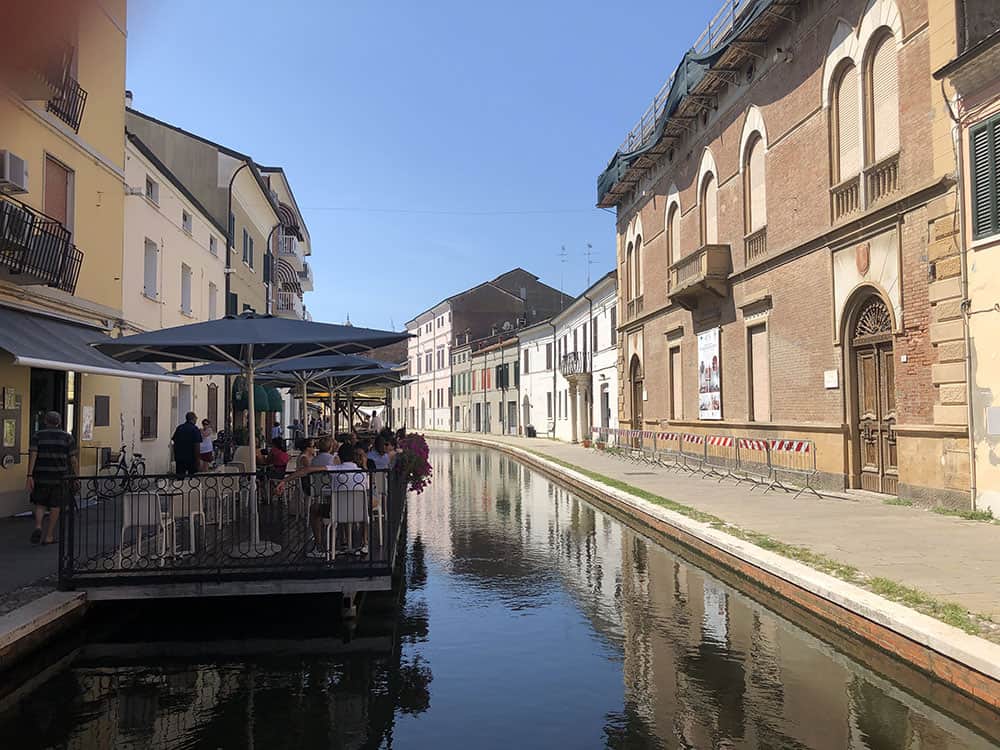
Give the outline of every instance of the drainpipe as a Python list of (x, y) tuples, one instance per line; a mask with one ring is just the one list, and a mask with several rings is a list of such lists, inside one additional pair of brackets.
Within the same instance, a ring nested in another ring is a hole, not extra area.
[(265, 309), (267, 314), (271, 315), (273, 311), (272, 289), (274, 284), (275, 266), (275, 257), (271, 247), (271, 243), (275, 231), (282, 226), (280, 222), (273, 226), (268, 235), (265, 245), (269, 259), (265, 266), (269, 269), (268, 274), (268, 279), (265, 285), (266, 297)]
[[(584, 344), (584, 352), (589, 351), (589, 360), (585, 356), (585, 364), (591, 379), (589, 392), (592, 400), (594, 387), (593, 374), (593, 347), (588, 347), (588, 343), (585, 339)], [(583, 298), (587, 300), (589, 305), (589, 322), (590, 328), (589, 333), (592, 343), (593, 339), (594, 323), (593, 314), (593, 300), (584, 293)], [(587, 433), (580, 439), (588, 439), (591, 432), (593, 412), (593, 401), (591, 400), (586, 421)]]
[(552, 378), (553, 382), (552, 403), (552, 437), (555, 438), (556, 430), (556, 419), (558, 411), (557, 378), (557, 369), (558, 365), (557, 358), (557, 342), (556, 325), (550, 322), (546, 324), (552, 328), (553, 336), (552, 348), (553, 356), (553, 373)]
[(966, 191), (964, 185), (964, 153), (961, 123), (953, 111), (944, 86), (944, 81), (941, 81), (941, 90), (949, 116), (955, 124), (953, 131), (953, 145), (956, 155), (958, 173), (957, 178), (958, 213), (960, 218), (960, 231), (961, 307), (963, 324), (965, 377), (966, 383), (968, 450), (970, 477), (970, 508), (976, 511), (977, 497), (976, 455), (974, 423), (974, 413), (972, 393), (974, 382), (972, 363), (970, 322), (971, 300), (969, 296), (968, 263), (968, 251), (965, 212)]
[[(224, 304), (228, 314), (231, 289), (231, 276), (233, 272), (231, 258), (235, 240), (233, 236), (235, 228), (235, 221), (231, 221), (234, 183), (237, 176), (241, 171), (249, 166), (249, 162), (244, 161), (232, 174), (228, 187), (228, 206), (227, 215), (225, 219), (227, 227), (227, 241), (225, 251), (225, 266), (224, 270), (225, 282), (225, 297)], [(224, 380), (224, 421), (228, 433), (232, 438), (233, 434), (231, 393), (232, 385), (232, 376), (226, 376)], [(233, 310), (233, 315), (239, 315), (239, 310)]]

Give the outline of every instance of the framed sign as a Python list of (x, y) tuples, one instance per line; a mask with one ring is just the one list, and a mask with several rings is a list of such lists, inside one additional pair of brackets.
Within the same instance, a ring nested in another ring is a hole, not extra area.
[(699, 419), (704, 420), (720, 420), (722, 416), (721, 387), (720, 332), (718, 327), (698, 334), (698, 363)]

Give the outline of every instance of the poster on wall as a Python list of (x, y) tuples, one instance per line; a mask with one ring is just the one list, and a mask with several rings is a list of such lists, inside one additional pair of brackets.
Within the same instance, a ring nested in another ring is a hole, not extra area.
[(699, 395), (699, 420), (718, 420), (722, 419), (721, 410), (721, 365), (719, 353), (719, 329), (715, 328), (698, 334), (698, 373)]
[(83, 406), (81, 412), (81, 423), (82, 441), (89, 441), (93, 440), (94, 415), (94, 406)]

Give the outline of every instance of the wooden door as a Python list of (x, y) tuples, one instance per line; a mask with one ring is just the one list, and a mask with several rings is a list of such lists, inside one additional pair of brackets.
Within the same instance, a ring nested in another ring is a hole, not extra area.
[(857, 387), (857, 404), (856, 447), (859, 457), (861, 489), (895, 495), (898, 490), (898, 461), (895, 428), (894, 356), (888, 311), (880, 299), (872, 298), (864, 306), (858, 320), (853, 341)]
[(52, 218), (57, 220), (65, 227), (69, 228), (69, 188), (70, 172), (58, 162), (47, 155), (45, 159), (44, 190), (44, 206), (43, 211)]

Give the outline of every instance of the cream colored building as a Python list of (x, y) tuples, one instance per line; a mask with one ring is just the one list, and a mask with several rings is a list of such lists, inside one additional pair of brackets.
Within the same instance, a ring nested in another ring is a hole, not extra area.
[(30, 507), (24, 490), (29, 440), (46, 410), (58, 411), (79, 442), (83, 472), (92, 471), (102, 451), (125, 443), (122, 426), (129, 418), (128, 381), (110, 374), (136, 375), (151, 369), (121, 365), (91, 349), (88, 344), (107, 334), (116, 334), (121, 313), (124, 199), (124, 110), (126, 10), (125, 0), (42, 0), (4, 8), (4, 28), (18, 33), (6, 35), (0, 53), (0, 242), (0, 416), (0, 517), (20, 512)]
[[(199, 201), (135, 134), (127, 133), (125, 160), (126, 203), (125, 208), (123, 327), (132, 332), (147, 331), (216, 319), (224, 314), (225, 270), (224, 252), (226, 232), (208, 213)], [(148, 381), (130, 383), (127, 388), (131, 419), (125, 424), (126, 443), (146, 458), (148, 472), (157, 473), (170, 471), (170, 440), (173, 430), (190, 410), (218, 425), (224, 388), (223, 378), (195, 377), (173, 385)]]

